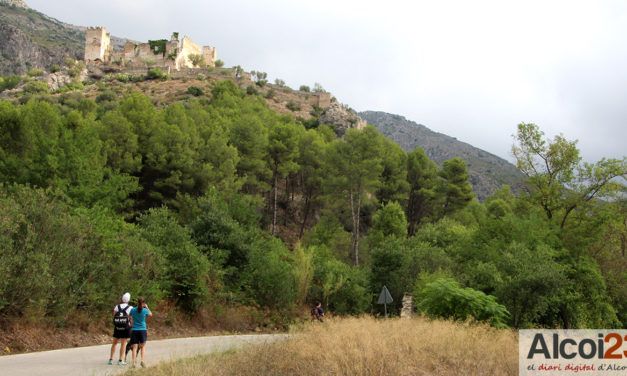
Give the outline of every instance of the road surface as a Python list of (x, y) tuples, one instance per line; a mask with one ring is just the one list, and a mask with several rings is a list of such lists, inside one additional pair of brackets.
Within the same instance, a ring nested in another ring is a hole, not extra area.
[[(120, 374), (129, 368), (130, 364), (126, 366), (107, 365), (110, 348), (110, 344), (104, 345), (47, 351), (6, 356), (0, 356), (0, 375), (15, 376), (33, 376), (38, 375), (61, 376), (85, 375), (89, 376), (112, 375)], [(146, 349), (146, 362), (147, 366), (155, 365), (159, 362), (172, 360), (184, 357), (190, 357), (201, 354), (224, 351), (239, 347), (245, 344), (257, 344), (270, 342), (285, 338), (287, 335), (244, 335), (197, 337), (148, 341)], [(114, 360), (118, 359), (116, 354)]]

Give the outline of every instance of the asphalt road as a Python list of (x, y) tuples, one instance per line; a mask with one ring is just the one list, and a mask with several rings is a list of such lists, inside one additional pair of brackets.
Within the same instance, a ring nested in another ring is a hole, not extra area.
[[(125, 366), (107, 365), (110, 348), (110, 345), (93, 346), (14, 355), (0, 357), (0, 375), (13, 376), (32, 376), (37, 375), (60, 376), (83, 375), (92, 376), (99, 375), (115, 375), (124, 372), (130, 365)], [(220, 352), (239, 347), (245, 344), (257, 344), (275, 341), (286, 337), (286, 335), (245, 335), (223, 336), (197, 337), (151, 341), (147, 342), (145, 359), (147, 366), (155, 365), (159, 362), (214, 352)], [(128, 360), (130, 364), (130, 352)]]

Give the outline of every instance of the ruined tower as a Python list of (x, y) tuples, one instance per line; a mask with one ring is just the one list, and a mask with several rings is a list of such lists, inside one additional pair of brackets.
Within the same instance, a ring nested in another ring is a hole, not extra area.
[(105, 63), (111, 62), (110, 61), (112, 50), (110, 39), (110, 35), (104, 27), (90, 27), (85, 32), (85, 62), (90, 63), (98, 61)]
[(215, 47), (206, 46), (202, 46), (202, 54), (205, 62), (207, 66), (213, 67), (215, 66), (215, 62), (217, 59), (217, 52)]

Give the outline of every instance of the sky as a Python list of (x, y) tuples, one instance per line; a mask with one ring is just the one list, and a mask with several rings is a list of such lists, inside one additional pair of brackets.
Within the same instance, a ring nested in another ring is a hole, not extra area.
[(240, 65), (247, 70), (266, 71), (271, 79), (280, 78), (293, 88), (319, 83), (341, 101), (358, 111), (373, 110), (398, 114), (512, 161), (510, 150), (517, 123), (536, 122), (549, 138), (561, 133), (568, 139), (577, 139), (584, 160), (592, 162), (604, 157), (621, 158), (626, 155), (627, 125), (627, 0), (589, 0), (497, 1), (405, 0), (324, 0), (308, 1), (286, 0), (151, 0), (26, 0), (31, 7), (64, 22), (85, 26), (104, 26), (114, 35), (139, 41), (168, 38), (174, 30), (191, 37), (196, 43), (218, 47), (218, 56), (227, 66)]

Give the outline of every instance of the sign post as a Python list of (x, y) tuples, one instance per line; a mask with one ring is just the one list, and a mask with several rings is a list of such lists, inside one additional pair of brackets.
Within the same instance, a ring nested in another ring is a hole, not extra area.
[(393, 303), (393, 299), (389, 291), (385, 285), (384, 285), (379, 296), (377, 304), (384, 304), (384, 307), (385, 317), (387, 317), (387, 304)]

